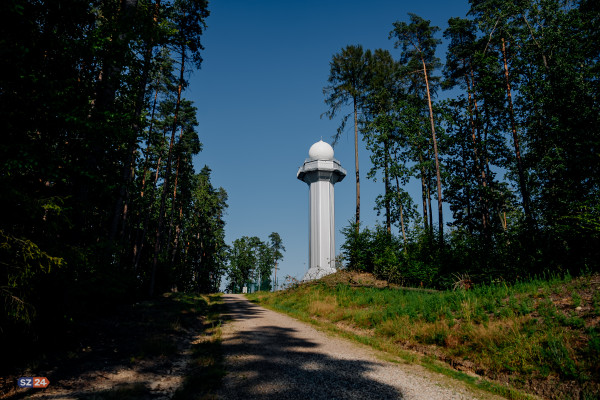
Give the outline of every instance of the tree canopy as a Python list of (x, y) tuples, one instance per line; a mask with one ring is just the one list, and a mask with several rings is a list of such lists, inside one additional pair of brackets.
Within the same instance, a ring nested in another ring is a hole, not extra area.
[[(442, 37), (448, 42), (443, 67), (437, 47), (442, 41), (439, 29), (415, 13), (393, 23), (390, 36), (397, 51), (360, 49), (360, 54), (368, 54), (369, 58), (352, 57), (351, 71), (364, 71), (349, 78), (338, 72), (351, 45), (332, 57), (329, 85), (324, 88), (329, 117), (335, 117), (341, 105), (356, 97), (361, 111), (357, 124), (374, 166), (366, 176), (385, 183), (373, 207), (386, 213), (384, 227), (361, 227), (358, 223), (343, 231), (347, 239), (342, 249), (349, 268), (370, 271), (406, 284), (451, 287), (457, 276), (469, 276), (476, 281), (509, 280), (533, 274), (598, 271), (600, 240), (599, 163), (600, 134), (598, 93), (599, 67), (598, 5), (586, 0), (566, 2), (558, 0), (537, 1), (471, 0), (468, 16), (450, 18)], [(421, 181), (422, 212), (419, 216), (405, 185), (413, 181)], [(442, 215), (443, 203), (447, 203), (453, 216), (446, 220)], [(438, 207), (436, 236), (432, 211), (435, 200)], [(398, 240), (390, 226), (396, 225), (403, 240)], [(341, 118), (343, 128), (348, 115)]]
[(191, 159), (203, 149), (197, 132), (196, 107), (185, 96), (188, 84), (186, 71), (199, 67), (202, 61), (202, 37), (209, 12), (206, 0), (185, 0), (21, 1), (11, 0), (0, 3), (0, 14), (6, 23), (0, 24), (0, 64), (4, 72), (0, 77), (0, 117), (3, 122), (3, 143), (0, 147), (2, 217), (0, 221), (0, 343), (11, 345), (11, 339), (26, 334), (32, 340), (49, 325), (57, 332), (79, 315), (170, 290), (218, 291), (226, 268), (227, 248), (224, 238), (224, 214), (227, 207), (227, 192), (212, 185), (209, 167), (196, 171)]

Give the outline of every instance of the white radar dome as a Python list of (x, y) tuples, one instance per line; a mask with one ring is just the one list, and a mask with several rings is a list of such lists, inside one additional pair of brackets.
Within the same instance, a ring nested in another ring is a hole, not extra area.
[(331, 161), (334, 157), (334, 151), (332, 147), (327, 143), (321, 140), (315, 143), (310, 147), (309, 152), (309, 158), (312, 160), (327, 160)]

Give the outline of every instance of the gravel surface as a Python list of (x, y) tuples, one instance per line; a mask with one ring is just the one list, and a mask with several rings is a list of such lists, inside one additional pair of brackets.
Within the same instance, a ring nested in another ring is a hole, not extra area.
[(287, 316), (265, 309), (250, 302), (242, 295), (224, 295), (224, 300), (228, 307), (231, 320), (223, 326), (223, 348), (227, 373), (223, 381), (223, 387), (217, 394), (217, 398), (228, 399), (403, 399), (409, 400), (496, 399), (501, 398), (484, 392), (475, 392), (462, 383), (439, 374), (432, 373), (421, 366), (383, 361), (377, 356), (383, 354), (369, 348), (319, 331), (313, 327)]

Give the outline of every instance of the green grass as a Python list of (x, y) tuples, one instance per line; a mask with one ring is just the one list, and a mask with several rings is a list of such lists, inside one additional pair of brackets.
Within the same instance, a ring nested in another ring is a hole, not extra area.
[(206, 315), (204, 336), (192, 346), (192, 357), (188, 367), (188, 375), (185, 377), (183, 385), (177, 391), (173, 397), (174, 400), (214, 399), (214, 391), (220, 387), (225, 371), (223, 364), (223, 357), (221, 343), (221, 317), (223, 309), (223, 303), (220, 295), (211, 295), (204, 298), (207, 300), (208, 307)]
[[(452, 365), (467, 365), (490, 382), (494, 380), (510, 381), (519, 388), (533, 392), (550, 385), (560, 398), (574, 398), (599, 391), (600, 330), (598, 326), (600, 303), (599, 289), (600, 281), (597, 276), (575, 279), (569, 277), (521, 282), (510, 285), (504, 283), (479, 286), (469, 290), (431, 292), (385, 288), (359, 287), (341, 282), (334, 284), (321, 282), (302, 285), (284, 292), (254, 294), (248, 297), (261, 304), (337, 331), (349, 331), (355, 335), (354, 339), (396, 354), (405, 349), (417, 349), (422, 355), (434, 355)], [(505, 393), (505, 387), (488, 383), (488, 389), (511, 398), (520, 398), (516, 393)]]

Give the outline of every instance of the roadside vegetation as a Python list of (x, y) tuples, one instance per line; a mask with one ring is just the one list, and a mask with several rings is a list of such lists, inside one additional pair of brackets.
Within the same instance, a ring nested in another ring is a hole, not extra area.
[(205, 337), (200, 340), (196, 340), (191, 347), (192, 352), (191, 359), (187, 367), (187, 373), (183, 385), (178, 389), (173, 397), (174, 400), (202, 399), (211, 398), (213, 392), (220, 387), (222, 379), (225, 373), (221, 343), (221, 322), (223, 304), (220, 295), (212, 295), (208, 297), (210, 306), (207, 313), (203, 332)]
[[(85, 322), (88, 316), (158, 297), (176, 287), (178, 291), (209, 293), (218, 291), (226, 268), (227, 251), (224, 216), (227, 205), (227, 191), (211, 183), (211, 168), (193, 162), (202, 149), (194, 103), (188, 99), (189, 74), (201, 67), (203, 49), (202, 41), (209, 12), (207, 1), (172, 0), (162, 1), (11, 1), (0, 2), (0, 14), (15, 23), (0, 26), (1, 67), (6, 73), (0, 77), (0, 111), (4, 140), (0, 149), (0, 203), (5, 211), (0, 219), (0, 350), (3, 365), (39, 347), (45, 338), (67, 336), (73, 322)], [(14, 343), (27, 343), (26, 350)]]
[[(93, 399), (132, 399), (147, 398), (162, 394), (175, 399), (194, 399), (209, 396), (220, 383), (224, 374), (220, 344), (221, 332), (221, 296), (177, 293), (168, 293), (152, 300), (144, 301), (99, 315), (92, 315), (72, 323), (67, 331), (40, 339), (40, 346), (33, 348), (31, 352), (22, 352), (18, 359), (4, 359), (0, 371), (0, 398), (15, 399), (34, 393), (15, 387), (19, 376), (46, 376), (51, 383), (48, 390), (69, 390), (75, 392), (75, 397), (86, 398), (93, 392)], [(182, 376), (184, 381), (162, 387), (155, 384), (164, 379), (177, 379)]]
[[(398, 287), (373, 278), (372, 274), (343, 271), (317, 282), (299, 285), (285, 291), (253, 294), (249, 297), (260, 304), (321, 326), (413, 362), (418, 362), (510, 398), (522, 398), (527, 396), (511, 388), (552, 399), (593, 399), (600, 395), (600, 293), (600, 275), (572, 278), (568, 276), (509, 283), (501, 282), (464, 289), (438, 291)], [(442, 368), (435, 360), (444, 361)]]
[[(284, 292), (253, 297), (260, 303), (342, 333), (362, 342), (475, 382), (485, 376), (490, 390), (509, 397), (520, 397), (507, 386), (549, 398), (599, 398), (600, 218), (597, 147), (599, 142), (598, 119), (598, 1), (534, 1), (470, 0), (466, 16), (449, 18), (446, 26), (434, 26), (429, 19), (411, 13), (391, 24), (388, 38), (393, 41), (394, 50), (347, 45), (331, 56), (328, 84), (323, 87), (326, 109), (324, 115), (340, 122), (334, 144), (354, 121), (356, 214), (341, 231), (345, 239), (334, 262), (348, 271), (319, 282), (292, 287)], [(365, 177), (380, 184), (380, 194), (371, 204), (360, 201), (359, 149), (362, 145), (372, 164)], [(370, 227), (360, 215), (360, 205), (375, 208), (382, 220)], [(408, 190), (409, 183), (420, 183), (421, 191)], [(577, 40), (564, 33), (577, 32)], [(443, 368), (431, 360), (446, 362)]]

